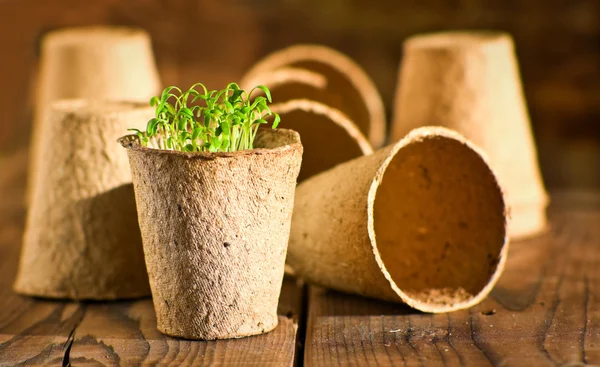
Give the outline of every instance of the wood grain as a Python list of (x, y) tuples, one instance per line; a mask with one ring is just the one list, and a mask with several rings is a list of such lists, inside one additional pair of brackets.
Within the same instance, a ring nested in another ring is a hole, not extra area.
[(543, 236), (512, 244), (506, 269), (492, 295), (478, 305), (468, 310), (436, 315), (418, 313), (404, 306), (356, 297), (311, 287), (309, 293), (308, 327), (305, 360), (307, 366), (351, 365), (411, 366), (426, 365), (461, 366), (504, 365), (509, 366), (600, 365), (600, 227), (600, 195), (585, 194), (567, 195), (563, 193), (550, 211), (552, 229)]
[(207, 342), (191, 341), (166, 337), (157, 331), (155, 316), (151, 300), (143, 299), (124, 302), (91, 302), (79, 303), (64, 301), (52, 301), (19, 296), (11, 290), (16, 270), (25, 217), (24, 196), (24, 185), (27, 157), (26, 150), (19, 150), (14, 154), (3, 157), (0, 181), (0, 366), (29, 365), (62, 365), (69, 362), (74, 366), (100, 365), (113, 366), (146, 365), (177, 366), (236, 366), (240, 365), (271, 366), (293, 366), (297, 348), (296, 338), (303, 305), (303, 284), (291, 278), (285, 278), (279, 308), (279, 326), (271, 333), (248, 338)]

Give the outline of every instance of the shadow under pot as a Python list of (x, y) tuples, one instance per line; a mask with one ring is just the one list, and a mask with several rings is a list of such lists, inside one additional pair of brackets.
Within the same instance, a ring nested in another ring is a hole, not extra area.
[(301, 164), (302, 150), (299, 134), (290, 129), (260, 130), (254, 144), (256, 149), (225, 153), (187, 153), (142, 147), (136, 136), (130, 135), (120, 139), (121, 144), (127, 149), (130, 162), (145, 256), (159, 331), (172, 336), (206, 340), (235, 338), (265, 333), (274, 329), (278, 325), (277, 308), (284, 272), (284, 266), (290, 229), (295, 187)]

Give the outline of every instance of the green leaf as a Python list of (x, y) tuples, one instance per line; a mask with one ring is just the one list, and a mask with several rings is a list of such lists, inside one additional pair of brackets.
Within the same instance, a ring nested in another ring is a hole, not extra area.
[(276, 129), (279, 124), (281, 120), (279, 114), (275, 113), (273, 113), (274, 117), (274, 120), (272, 125), (272, 129)]
[(187, 131), (183, 131), (179, 133), (179, 141), (182, 143), (191, 138), (193, 136)]
[(152, 118), (154, 119), (149, 120), (146, 130), (148, 135), (151, 136), (152, 136), (156, 135), (158, 125), (160, 122), (161, 121), (157, 118)]
[(240, 90), (240, 88), (238, 84), (234, 82), (232, 82), (227, 85), (226, 89), (230, 89), (231, 90), (236, 91)]
[(190, 119), (194, 117), (194, 115), (192, 109), (185, 107), (184, 107), (179, 110), (179, 114), (182, 115), (189, 117)]
[(176, 111), (174, 106), (173, 105), (169, 103), (165, 103), (165, 107), (170, 114), (172, 115), (176, 115)]
[(234, 108), (232, 104), (227, 100), (224, 101), (226, 107), (229, 112), (229, 113), (233, 113), (234, 112)]
[(200, 135), (201, 134), (203, 129), (201, 127), (197, 127), (197, 128), (193, 130), (192, 136), (192, 140), (196, 140)]
[(263, 91), (266, 96), (268, 101), (271, 102), (272, 102), (270, 90), (265, 86), (264, 85), (260, 85), (255, 88), (257, 88)]
[(250, 110), (253, 110), (262, 105), (266, 105), (266, 101), (267, 101), (265, 97), (259, 96), (260, 97), (256, 97), (254, 101), (250, 107)]
[(231, 127), (229, 121), (225, 120), (223, 120), (220, 127), (222, 132), (227, 135), (229, 135), (229, 131)]
[(179, 131), (180, 130), (187, 130), (187, 124), (188, 120), (187, 118), (183, 118), (181, 119), (180, 119), (177, 125)]
[(231, 96), (228, 99), (230, 103), (234, 103), (240, 99), (240, 97), (244, 92), (244, 90), (238, 89), (239, 90), (235, 90)]

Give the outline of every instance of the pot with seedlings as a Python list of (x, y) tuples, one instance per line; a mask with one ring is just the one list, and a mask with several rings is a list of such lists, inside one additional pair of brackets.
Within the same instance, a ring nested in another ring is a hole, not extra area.
[[(278, 323), (276, 311), (283, 278), (296, 181), (301, 165), (302, 146), (297, 132), (276, 128), (280, 118), (267, 107), (272, 100), (267, 87), (259, 86), (247, 93), (232, 82), (222, 91), (209, 91), (199, 82), (185, 92), (174, 86), (166, 88), (160, 96), (152, 98), (151, 105), (156, 106), (156, 116), (148, 122), (146, 130), (120, 138), (120, 143), (127, 149), (131, 168), (145, 257), (159, 330), (166, 334), (179, 337), (208, 340), (241, 337), (265, 333), (275, 328)], [(268, 116), (273, 118), (272, 129), (261, 128)], [(263, 90), (264, 96), (250, 97), (256, 89)]]

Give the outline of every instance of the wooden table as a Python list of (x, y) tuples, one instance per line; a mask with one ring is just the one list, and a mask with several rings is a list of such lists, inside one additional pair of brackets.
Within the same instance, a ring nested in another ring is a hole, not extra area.
[(536, 366), (600, 364), (600, 194), (571, 192), (554, 195), (550, 215), (552, 225), (549, 232), (537, 238), (512, 244), (506, 270), (489, 298), (471, 309), (445, 314), (424, 314), (403, 306), (343, 294), (305, 285), (291, 278), (285, 280), (280, 307), (280, 326), (274, 331), (264, 335), (242, 339), (210, 342), (189, 341), (165, 337), (156, 330), (152, 304), (149, 299), (111, 303), (52, 301), (19, 296), (11, 291), (25, 219), (25, 208), (23, 204), (26, 152), (20, 151), (0, 160), (0, 366), (35, 365), (111, 366), (116, 365), (214, 365), (289, 366), (294, 364), (312, 366), (346, 365), (417, 366), (434, 365), (463, 366)]

